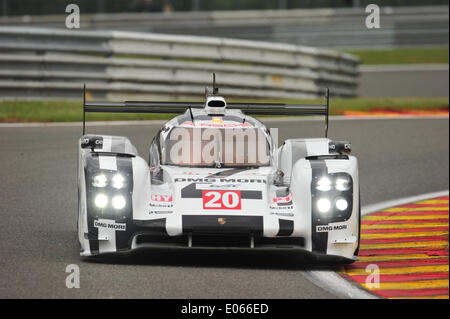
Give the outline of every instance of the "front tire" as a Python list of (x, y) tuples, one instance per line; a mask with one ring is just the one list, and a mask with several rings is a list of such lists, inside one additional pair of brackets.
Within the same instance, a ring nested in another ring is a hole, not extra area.
[(356, 249), (354, 253), (354, 256), (358, 256), (360, 247), (361, 228), (361, 205), (360, 194), (359, 196), (359, 207), (358, 224), (358, 244)]

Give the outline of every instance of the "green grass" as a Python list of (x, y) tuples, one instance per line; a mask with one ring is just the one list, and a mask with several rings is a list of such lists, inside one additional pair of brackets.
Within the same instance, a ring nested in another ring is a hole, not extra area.
[(393, 64), (449, 64), (449, 47), (438, 47), (436, 48), (406, 48), (386, 50), (356, 50), (344, 51), (358, 56), (361, 60), (361, 64), (368, 65)]
[[(0, 101), (0, 122), (69, 122), (82, 120), (82, 105), (80, 102), (30, 101)], [(368, 111), (372, 109), (407, 110), (449, 109), (449, 98), (365, 98), (345, 99), (339, 98), (330, 100), (330, 114), (341, 114), (345, 111)], [(135, 120), (158, 119), (171, 119), (176, 114), (122, 114), (100, 113), (87, 113), (87, 121), (112, 120)], [(280, 102), (292, 104), (319, 104), (324, 102), (322, 100), (305, 100), (301, 101), (285, 100), (266, 100), (263, 102)]]
[[(0, 101), (0, 122), (65, 122), (82, 121), (82, 102), (70, 101)], [(154, 119), (166, 119), (172, 116), (165, 114), (135, 114), (101, 113), (86, 113), (86, 121), (113, 120), (131, 120)]]

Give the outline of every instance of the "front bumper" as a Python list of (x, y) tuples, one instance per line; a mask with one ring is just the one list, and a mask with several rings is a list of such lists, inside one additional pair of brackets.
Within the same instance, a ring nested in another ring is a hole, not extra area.
[(277, 218), (275, 226), (276, 231), (269, 235), (265, 234), (264, 216), (194, 215), (181, 216), (181, 225), (180, 232), (169, 235), (170, 223), (166, 218), (161, 218), (149, 220), (132, 220), (124, 224), (114, 220), (98, 222), (99, 226), (115, 227), (115, 229), (96, 228), (97, 232), (85, 234), (85, 241), (81, 245), (81, 256), (89, 256), (138, 250), (144, 248), (174, 248), (178, 249), (246, 250), (298, 250), (318, 256), (340, 256), (353, 261), (353, 251), (341, 253), (343, 247), (351, 248), (352, 244), (340, 241), (330, 245), (338, 248), (324, 254), (318, 251), (314, 252), (311, 248), (311, 234), (295, 232), (293, 221)]
[(263, 237), (255, 238), (252, 245), (251, 238), (228, 236), (192, 236), (191, 243), (188, 235), (176, 236), (164, 236), (150, 232), (145, 232), (132, 235), (129, 247), (119, 249), (115, 252), (111, 252), (88, 254), (80, 254), (83, 256), (108, 256), (112, 257), (122, 255), (125, 257), (131, 253), (147, 251), (171, 251), (180, 252), (187, 251), (196, 252), (221, 251), (225, 253), (233, 251), (250, 252), (265, 252), (269, 253), (278, 252), (294, 253), (305, 258), (307, 262), (329, 263), (348, 264), (358, 260), (356, 256), (349, 257), (312, 252), (308, 250), (304, 247), (304, 238), (299, 237), (271, 238)]
[(207, 234), (193, 233), (177, 236), (164, 236), (149, 232), (143, 232), (134, 235), (132, 239), (130, 248), (133, 249), (145, 247), (149, 248), (164, 247), (205, 249), (294, 249), (303, 249), (305, 241), (303, 237), (279, 237), (273, 238), (248, 235), (243, 235)]

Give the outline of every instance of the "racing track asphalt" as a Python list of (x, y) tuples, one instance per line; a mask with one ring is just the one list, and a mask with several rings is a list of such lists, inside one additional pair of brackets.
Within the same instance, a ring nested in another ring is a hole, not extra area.
[[(302, 271), (322, 268), (290, 253), (269, 253), (149, 251), (122, 258), (89, 261), (79, 258), (76, 231), (77, 199), (76, 177), (77, 163), (77, 142), (82, 127), (27, 127), (23, 128), (0, 128), (0, 206), (1, 220), (0, 243), (0, 298), (129, 298), (330, 298), (335, 297), (307, 279)], [(401, 197), (448, 189), (449, 159), (449, 123), (448, 119), (331, 120), (330, 137), (337, 139), (351, 139), (354, 153), (359, 158), (362, 201), (364, 205)], [(143, 157), (147, 157), (147, 147), (160, 124), (130, 126), (88, 127), (88, 132), (116, 134), (129, 136)], [(323, 122), (293, 120), (286, 122), (267, 122), (269, 127), (280, 127), (280, 138), (322, 136)], [(67, 264), (80, 265), (81, 289), (67, 289), (65, 285)]]
[(438, 65), (398, 65), (360, 66), (360, 84), (358, 87), (358, 96), (365, 97), (449, 97), (449, 69), (448, 65)]

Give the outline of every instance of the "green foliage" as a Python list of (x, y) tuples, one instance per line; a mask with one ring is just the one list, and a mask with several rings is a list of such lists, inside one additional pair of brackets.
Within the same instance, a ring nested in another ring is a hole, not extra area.
[[(0, 122), (69, 122), (82, 120), (82, 102), (32, 101), (2, 101), (0, 104)], [(444, 109), (449, 109), (449, 98), (363, 98), (347, 99), (337, 98), (330, 100), (330, 108), (331, 114), (342, 114), (343, 111), (368, 111), (372, 109), (411, 110)], [(86, 116), (88, 121), (110, 120), (138, 120), (161, 119), (170, 119), (175, 114), (130, 114), (90, 113)], [(258, 102), (278, 102), (294, 104), (302, 103), (307, 104), (318, 104), (323, 103), (323, 99), (315, 100), (266, 100)]]

